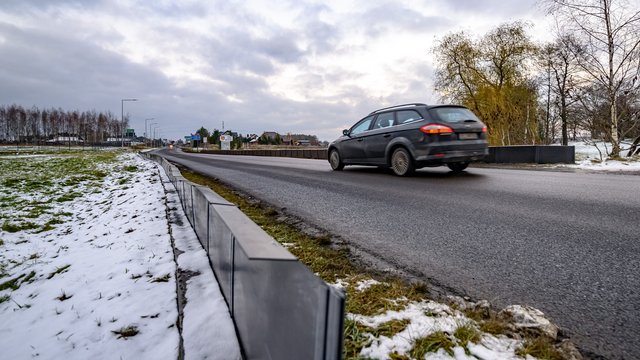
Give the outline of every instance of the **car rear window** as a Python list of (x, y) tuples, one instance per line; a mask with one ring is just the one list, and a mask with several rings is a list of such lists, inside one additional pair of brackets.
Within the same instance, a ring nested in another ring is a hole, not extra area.
[(466, 108), (460, 107), (437, 107), (429, 110), (430, 115), (437, 120), (444, 122), (451, 123), (459, 123), (468, 120), (480, 121), (477, 117), (473, 112)]
[(422, 116), (417, 112), (413, 110), (403, 110), (401, 111), (397, 111), (397, 118), (398, 124), (403, 124), (418, 121), (418, 120), (422, 120)]

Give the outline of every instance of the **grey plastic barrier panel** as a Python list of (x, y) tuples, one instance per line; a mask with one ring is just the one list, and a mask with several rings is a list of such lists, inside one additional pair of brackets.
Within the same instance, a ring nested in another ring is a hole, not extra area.
[(205, 186), (194, 185), (192, 186), (193, 196), (193, 202), (194, 224), (193, 224), (196, 234), (205, 250), (209, 253), (211, 226), (211, 209), (210, 205), (213, 204), (228, 206), (236, 206), (229, 202)]
[(326, 334), (325, 359), (341, 359), (342, 357), (344, 322), (345, 300), (345, 295), (342, 290), (338, 290), (330, 286), (327, 286), (329, 295), (328, 308), (327, 313)]
[[(225, 205), (220, 205), (210, 204), (209, 233), (208, 255), (210, 263), (216, 275), (221, 290), (226, 300), (232, 315), (233, 313), (233, 243), (234, 239), (232, 231), (225, 223), (221, 214), (226, 212), (227, 208), (231, 209), (236, 207), (232, 207)], [(233, 212), (229, 212), (228, 216), (233, 216)]]
[(202, 193), (206, 200), (207, 201), (212, 204), (222, 205), (235, 206), (234, 204), (228, 201), (221, 196), (214, 192), (212, 190), (205, 186), (200, 186), (196, 185), (196, 186)]
[(185, 213), (188, 219), (192, 226), (194, 225), (193, 198), (193, 190), (194, 184), (189, 181), (185, 181), (183, 187), (184, 185), (184, 197), (185, 209)]
[(186, 184), (187, 180), (182, 177), (176, 177), (176, 187), (178, 191), (178, 195), (181, 201), (181, 203), (183, 210), (186, 214), (187, 210), (187, 206), (185, 198), (185, 192)]
[(326, 285), (309, 271), (302, 263), (292, 260), (259, 259), (248, 255), (240, 241), (236, 240), (234, 249), (234, 260), (233, 315), (243, 349), (248, 359), (324, 359), (327, 312), (327, 292)]
[(208, 240), (209, 226), (209, 203), (203, 193), (203, 188), (199, 186), (192, 186), (193, 206), (193, 222), (192, 224), (195, 232), (200, 242), (204, 249), (208, 249), (208, 245), (209, 239)]

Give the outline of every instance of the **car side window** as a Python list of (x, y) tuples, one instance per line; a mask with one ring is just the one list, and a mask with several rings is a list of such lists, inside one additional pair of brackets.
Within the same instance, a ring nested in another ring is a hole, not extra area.
[(369, 130), (372, 121), (374, 117), (370, 116), (362, 120), (353, 127), (352, 128), (350, 132), (351, 135), (356, 135), (365, 131)]
[(423, 118), (419, 113), (413, 110), (403, 110), (397, 112), (397, 118), (398, 124), (404, 124), (422, 120)]
[(390, 127), (394, 125), (394, 112), (387, 112), (389, 113), (384, 113), (378, 114), (378, 115), (374, 124), (373, 129), (378, 129)]

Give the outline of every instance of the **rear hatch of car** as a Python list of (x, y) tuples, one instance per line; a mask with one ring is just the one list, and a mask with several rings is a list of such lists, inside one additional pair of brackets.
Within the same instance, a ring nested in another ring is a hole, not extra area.
[[(469, 141), (486, 139), (486, 126), (472, 111), (465, 107), (459, 106), (439, 106), (428, 109), (428, 112), (433, 122), (439, 124), (444, 125), (453, 130), (448, 139), (446, 139), (451, 141), (456, 140)], [(445, 139), (441, 138), (441, 141)]]

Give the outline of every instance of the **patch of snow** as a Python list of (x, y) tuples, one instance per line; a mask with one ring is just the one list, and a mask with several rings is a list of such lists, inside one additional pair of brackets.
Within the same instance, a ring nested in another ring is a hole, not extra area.
[(331, 284), (332, 283), (327, 284), (337, 289), (345, 290), (349, 285), (350, 284), (346, 281), (342, 279), (337, 279), (335, 283)]
[[(410, 302), (403, 311), (388, 311), (383, 314), (374, 316), (366, 316), (355, 314), (348, 314), (348, 318), (368, 327), (376, 328), (385, 323), (394, 320), (409, 320), (410, 322), (404, 330), (390, 337), (384, 336), (373, 338), (370, 345), (362, 349), (360, 355), (366, 358), (379, 359), (389, 359), (389, 354), (395, 352), (401, 355), (407, 355), (412, 348), (415, 340), (440, 331), (450, 334), (453, 334), (458, 327), (475, 323), (460, 312), (452, 309), (446, 305), (432, 301)], [(484, 334), (481, 339), (479, 344), (467, 344), (471, 354), (483, 359), (519, 359), (515, 354), (516, 349), (521, 345), (521, 341)], [(438, 352), (426, 354), (425, 359), (474, 359), (474, 357), (469, 357), (461, 346), (453, 348), (454, 356), (449, 355), (442, 348)]]
[(374, 285), (381, 284), (379, 281), (372, 279), (366, 279), (368, 280), (363, 280), (358, 282), (356, 286), (356, 290), (359, 291), (363, 291)]

